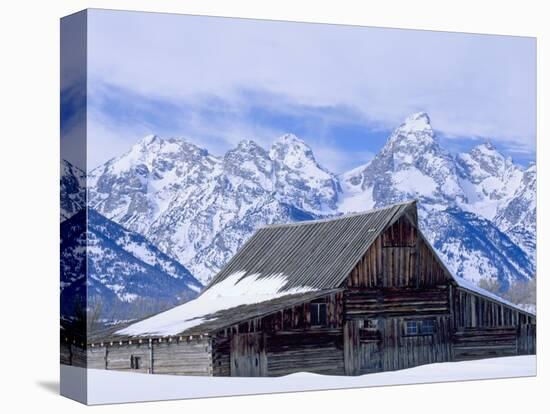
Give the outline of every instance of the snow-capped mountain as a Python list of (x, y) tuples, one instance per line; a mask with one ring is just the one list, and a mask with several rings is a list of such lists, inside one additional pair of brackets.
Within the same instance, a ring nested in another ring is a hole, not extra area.
[(443, 209), (462, 200), (464, 196), (459, 183), (456, 166), (452, 156), (442, 149), (437, 142), (427, 114), (419, 113), (412, 115), (398, 128), (392, 134), (384, 147), (368, 164), (341, 175), (344, 192), (339, 208), (341, 212), (359, 211), (365, 208), (365, 201), (369, 204), (366, 208), (378, 207), (409, 199), (420, 199), (423, 206), (429, 205), (431, 209)]
[(60, 221), (63, 221), (69, 218), (84, 208), (86, 203), (85, 194), (85, 187), (86, 178), (85, 174), (82, 170), (65, 160), (61, 160), (60, 167)]
[(337, 195), (336, 178), (318, 165), (309, 147), (295, 136), (289, 135), (278, 140), (268, 152), (252, 141), (244, 141), (221, 157), (215, 157), (203, 149), (183, 140), (150, 136), (139, 142), (127, 153), (90, 172), (90, 202), (92, 207), (107, 217), (132, 230), (143, 234), (163, 251), (186, 265), (196, 277), (205, 282), (224, 265), (256, 228), (268, 224), (315, 218), (326, 208), (334, 206)]
[(322, 214), (328, 210), (334, 210), (338, 199), (339, 185), (336, 176), (326, 170), (318, 164), (310, 147), (294, 135), (288, 133), (275, 141), (269, 152), (269, 156), (273, 162), (273, 189), (280, 199), (301, 209)]
[[(340, 175), (344, 192), (339, 205), (340, 212), (360, 211), (365, 205), (369, 208), (378, 207), (413, 198), (419, 200), (419, 216), (422, 227), (428, 238), (444, 259), (449, 269), (457, 275), (474, 281), (486, 277), (497, 278), (505, 286), (517, 279), (526, 280), (534, 275), (534, 242), (530, 251), (510, 230), (517, 223), (523, 229), (526, 217), (535, 217), (534, 198), (527, 200), (535, 191), (525, 191), (525, 199), (516, 198), (516, 192), (534, 182), (534, 174), (521, 186), (523, 176), (528, 173), (498, 152), (490, 143), (475, 147), (470, 153), (452, 156), (439, 145), (427, 114), (419, 113), (410, 116), (396, 129), (380, 152), (368, 164)], [(497, 211), (506, 211), (506, 206), (515, 200), (530, 212), (519, 218), (511, 212), (507, 215), (511, 220), (506, 228)], [(534, 237), (534, 226), (524, 238)]]
[(527, 253), (533, 262), (535, 253), (536, 199), (536, 167), (532, 165), (524, 170), (514, 163), (510, 157), (504, 157), (491, 143), (485, 143), (474, 148), (468, 153), (457, 155), (457, 161), (461, 182), (467, 198), (466, 202), (461, 206), (466, 210), (474, 212), (492, 221)]
[(383, 148), (369, 163), (338, 176), (319, 165), (310, 147), (296, 136), (289, 134), (279, 137), (267, 151), (252, 140), (243, 141), (223, 156), (216, 156), (184, 139), (148, 136), (125, 153), (90, 172), (90, 205), (102, 214), (125, 227), (142, 234), (164, 252), (180, 261), (205, 284), (261, 225), (303, 220), (365, 210), (413, 198), (418, 199), (423, 230), (455, 274), (473, 280), (494, 276), (506, 285), (513, 280), (530, 278), (534, 273), (534, 231), (536, 174), (533, 166), (525, 171), (488, 144), (476, 147), (470, 153), (453, 156), (440, 146), (427, 113), (412, 114), (394, 131)]
[(87, 292), (88, 304), (101, 303), (101, 315), (106, 318), (134, 318), (143, 316), (183, 302), (196, 296), (203, 286), (190, 273), (186, 268), (160, 251), (141, 235), (127, 230), (89, 208), (86, 218), (84, 209), (61, 224), (61, 291), (62, 315), (74, 315), (74, 298), (83, 295), (85, 276), (87, 270)]

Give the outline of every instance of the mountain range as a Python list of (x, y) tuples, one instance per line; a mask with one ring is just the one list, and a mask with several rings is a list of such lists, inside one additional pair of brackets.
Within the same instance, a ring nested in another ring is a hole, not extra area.
[[(270, 224), (330, 217), (375, 208), (410, 199), (418, 199), (420, 226), (451, 272), (458, 276), (475, 281), (485, 278), (497, 279), (505, 290), (514, 280), (526, 281), (535, 275), (536, 169), (534, 165), (524, 168), (503, 155), (490, 142), (479, 145), (468, 152), (452, 155), (441, 146), (426, 113), (417, 113), (408, 117), (391, 135), (381, 150), (368, 163), (341, 174), (331, 172), (317, 161), (311, 147), (293, 134), (281, 135), (267, 150), (252, 140), (244, 140), (220, 157), (182, 138), (166, 138), (150, 134), (125, 152), (88, 173), (88, 206), (106, 220), (142, 237), (159, 251), (181, 264), (203, 284), (207, 283), (259, 226)], [(66, 201), (67, 209), (61, 216), (71, 216), (70, 203)], [(74, 169), (67, 169), (76, 177)]]

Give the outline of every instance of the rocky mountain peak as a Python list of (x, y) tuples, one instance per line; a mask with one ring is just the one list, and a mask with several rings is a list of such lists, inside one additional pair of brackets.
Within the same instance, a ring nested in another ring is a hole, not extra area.
[(242, 139), (238, 144), (236, 148), (241, 151), (245, 151), (247, 152), (252, 151), (263, 150), (263, 148), (253, 140), (247, 139)]
[(392, 153), (400, 152), (407, 155), (412, 155), (425, 153), (426, 151), (437, 152), (441, 151), (435, 137), (435, 133), (432, 129), (429, 116), (425, 112), (420, 112), (411, 115), (392, 133), (381, 153), (393, 152)]
[(224, 170), (226, 174), (247, 179), (262, 186), (266, 189), (271, 189), (272, 162), (266, 150), (252, 140), (241, 140), (235, 148), (227, 152), (224, 157)]
[(467, 178), (477, 184), (489, 178), (495, 178), (500, 180), (507, 181), (514, 175), (519, 172), (520, 168), (512, 162), (511, 157), (505, 157), (491, 142), (487, 141), (478, 145), (467, 153), (462, 153), (457, 155), (457, 163), (461, 171), (461, 175)]
[(400, 125), (399, 129), (404, 132), (428, 131), (432, 131), (430, 116), (425, 112), (418, 112), (410, 115), (405, 119), (404, 123)]
[(299, 166), (297, 165), (305, 160), (309, 160), (315, 162), (315, 158), (311, 149), (305, 142), (293, 134), (286, 134), (276, 139), (269, 152), (270, 156), (273, 160), (281, 161), (291, 165)]

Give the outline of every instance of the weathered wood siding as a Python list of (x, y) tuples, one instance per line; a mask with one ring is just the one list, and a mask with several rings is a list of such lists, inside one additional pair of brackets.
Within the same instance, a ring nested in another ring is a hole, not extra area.
[(100, 369), (107, 369), (107, 347), (93, 347), (89, 347), (87, 351), (87, 355), (88, 365), (89, 368)]
[(433, 334), (411, 335), (406, 335), (406, 321), (422, 319), (420, 318), (384, 317), (371, 321), (370, 327), (366, 320), (349, 320), (345, 322), (344, 334), (345, 370), (347, 375), (357, 375), (374, 372), (402, 369), (429, 363), (449, 361), (451, 357), (451, 348), (448, 338), (452, 333), (451, 316), (438, 316), (433, 318), (435, 330)]
[[(435, 255), (406, 216), (403, 216), (379, 236), (349, 276), (344, 297), (345, 318), (344, 336), (345, 373), (349, 375), (357, 375), (372, 372), (401, 369), (429, 363), (448, 361), (451, 357), (450, 338), (452, 334), (452, 326), (449, 279)], [(407, 320), (417, 320), (427, 318), (434, 321), (434, 332), (430, 334), (407, 335), (405, 325)]]
[[(113, 343), (115, 344), (102, 347), (89, 348), (89, 359), (92, 355), (96, 355), (97, 363), (100, 364), (102, 353), (104, 359), (105, 369), (112, 370), (148, 373), (151, 367), (150, 364), (150, 348), (148, 343), (136, 344), (120, 343)], [(132, 356), (138, 357), (140, 359), (139, 364), (139, 369), (132, 368), (131, 363)]]
[(441, 285), (449, 281), (449, 280), (434, 253), (418, 234), (417, 230), (404, 215), (379, 236), (350, 274), (347, 285), (351, 288), (415, 288)]
[[(210, 339), (205, 337), (191, 340), (165, 340), (161, 342), (154, 340), (150, 343), (146, 340), (141, 343), (116, 342), (93, 346), (88, 346), (87, 352), (88, 368), (135, 372), (180, 375), (212, 375), (212, 363)], [(132, 367), (132, 357), (139, 357), (139, 367)]]
[(453, 307), (453, 311), (455, 315), (455, 326), (458, 330), (463, 327), (488, 327), (511, 326), (517, 326), (528, 323), (534, 323), (535, 318), (511, 307), (460, 288), (456, 288), (454, 294)]
[(247, 377), (256, 377), (267, 376), (266, 338), (264, 333), (260, 332), (233, 334), (230, 343), (230, 371), (232, 376)]
[(323, 329), (319, 328), (303, 331), (283, 331), (275, 332), (267, 336), (266, 344), (267, 362), (267, 371), (269, 376), (279, 376), (297, 372), (310, 372), (329, 375), (344, 375), (343, 335), (341, 329)]
[(326, 323), (321, 326), (312, 326), (310, 308), (311, 301), (229, 327), (215, 334), (212, 339), (213, 376), (279, 376), (297, 372), (310, 372), (342, 375), (344, 362), (342, 329), (343, 313), (343, 294), (339, 292), (314, 301), (326, 304), (327, 316)]
[(212, 337), (212, 344), (213, 376), (231, 376), (231, 363), (230, 358), (231, 342), (231, 338), (222, 334)]
[(518, 351), (518, 355), (536, 354), (536, 325), (532, 323), (526, 323), (519, 326)]
[(446, 315), (450, 314), (449, 286), (442, 286), (422, 289), (400, 288), (364, 289), (349, 289), (344, 293), (345, 301), (345, 312), (347, 320), (354, 319), (362, 319), (376, 317), (386, 317), (422, 315)]
[(81, 346), (65, 341), (61, 341), (60, 346), (60, 363), (66, 365), (71, 365), (85, 368), (87, 365), (87, 360), (85, 348)]
[(453, 360), (463, 360), (492, 357), (508, 356), (522, 354), (534, 354), (536, 350), (536, 335), (535, 318), (511, 307), (463, 289), (456, 288), (453, 295), (454, 333), (452, 340), (453, 344)]
[(186, 375), (205, 376), (212, 375), (212, 361), (211, 344), (209, 338), (189, 340), (155, 343), (153, 347), (153, 373), (159, 374)]
[(457, 361), (486, 358), (494, 357), (513, 356), (518, 354), (517, 346), (518, 332), (518, 328), (513, 326), (511, 327), (490, 327), (462, 328), (456, 331), (453, 336), (453, 360)]

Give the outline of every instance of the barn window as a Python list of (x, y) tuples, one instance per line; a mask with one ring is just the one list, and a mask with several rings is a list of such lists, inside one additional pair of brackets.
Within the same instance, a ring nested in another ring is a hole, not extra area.
[(406, 334), (409, 335), (417, 335), (418, 333), (418, 326), (417, 321), (406, 321)]
[(316, 326), (326, 326), (327, 322), (327, 314), (326, 303), (314, 303), (316, 302), (310, 304), (311, 325)]
[(405, 330), (405, 335), (432, 335), (435, 331), (435, 319), (425, 319), (423, 320), (412, 320), (406, 321)]
[(427, 320), (422, 320), (421, 323), (420, 330), (422, 334), (433, 334), (435, 331), (435, 321), (432, 319), (425, 319)]
[(130, 359), (131, 370), (132, 369), (140, 369), (141, 365), (141, 357), (132, 355)]

